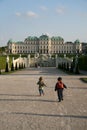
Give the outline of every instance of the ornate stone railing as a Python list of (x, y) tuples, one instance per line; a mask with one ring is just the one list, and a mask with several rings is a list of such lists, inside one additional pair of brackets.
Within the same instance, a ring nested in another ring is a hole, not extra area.
[(27, 58), (26, 57), (22, 58), (20, 54), (20, 57), (14, 60), (14, 58), (13, 56), (12, 62), (14, 67), (16, 67), (16, 64), (18, 68), (20, 65), (25, 65), (26, 68), (27, 66)]

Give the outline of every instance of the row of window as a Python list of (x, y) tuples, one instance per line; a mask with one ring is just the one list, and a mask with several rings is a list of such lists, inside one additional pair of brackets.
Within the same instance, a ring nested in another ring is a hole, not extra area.
[(45, 48), (46, 47), (42, 48), (42, 47), (37, 49), (37, 48), (30, 47), (32, 48), (28, 48), (26, 49), (24, 48), (20, 49), (16, 48), (10, 49), (8, 50), (17, 51), (21, 51), (19, 52), (24, 51), (31, 51), (29, 50), (33, 51), (46, 50), (50, 49), (52, 51), (61, 51), (59, 50), (64, 51), (73, 51), (73, 48), (54, 48), (56, 47), (52, 48), (47, 48), (49, 47)]
[[(48, 46), (38, 46), (40, 47), (32, 46), (9, 46), (10, 50), (11, 48), (14, 49), (24, 49), (37, 48), (48, 48)], [(52, 50), (53, 48), (64, 49), (72, 49), (72, 46), (51, 46)]]
[(10, 54), (11, 52), (14, 53), (37, 53), (35, 52), (44, 53), (50, 53), (48, 52), (55, 53), (71, 53), (78, 49), (79, 50), (80, 50), (80, 46), (79, 45), (77, 46), (78, 45), (74, 46), (72, 44), (70, 45), (71, 44), (65, 45), (67, 44), (59, 45), (51, 45), (53, 44), (47, 45), (42, 45), (40, 44), (39, 46), (33, 45), (25, 45), (27, 46), (14, 44), (10, 44), (8, 45), (9, 51)]
[[(20, 50), (16, 51), (13, 50), (12, 53), (35, 53), (37, 51), (23, 51), (25, 50), (18, 51)], [(73, 53), (73, 51), (51, 51), (52, 54), (57, 53)], [(48, 53), (48, 49), (47, 51), (43, 50), (45, 51), (40, 50), (39, 53)], [(11, 53), (11, 51), (8, 52)]]
[[(36, 42), (30, 42), (26, 41), (28, 42), (24, 42), (24, 44), (30, 45), (34, 45), (38, 44), (36, 45), (43, 44), (49, 44), (49, 42), (47, 41), (40, 41), (39, 43), (35, 41)], [(56, 45), (60, 44), (64, 44), (64, 42), (53, 41), (52, 43), (51, 41), (51, 44), (55, 44)]]

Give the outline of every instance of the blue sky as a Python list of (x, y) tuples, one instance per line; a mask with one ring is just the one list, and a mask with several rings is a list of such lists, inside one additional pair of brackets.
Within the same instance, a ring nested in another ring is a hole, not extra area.
[(11, 39), (14, 41), (24, 41), (25, 38), (29, 36), (36, 36), (38, 37), (42, 35), (43, 34), (47, 34), (51, 37), (52, 36), (59, 36), (63, 37), (65, 42), (67, 41), (71, 41), (73, 42), (77, 39), (78, 39), (82, 42), (87, 42), (87, 0), (0, 0), (0, 46), (8, 45), (7, 44), (8, 40)]

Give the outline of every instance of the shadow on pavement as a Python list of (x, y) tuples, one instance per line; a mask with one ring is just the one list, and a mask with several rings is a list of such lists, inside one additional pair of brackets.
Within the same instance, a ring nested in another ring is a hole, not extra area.
[(27, 68), (29, 69), (19, 71), (14, 73), (14, 72), (9, 75), (51, 75), (49, 76), (53, 75), (51, 76), (55, 75), (59, 75), (59, 74), (63, 75), (67, 75), (67, 74), (60, 70), (55, 67), (42, 67), (44, 68), (40, 67), (42, 68)]
[(55, 114), (57, 115), (49, 114), (43, 114), (31, 113), (27, 113), (17, 112), (13, 112), (9, 114), (14, 114), (25, 115), (38, 116), (51, 117), (55, 117), (68, 118), (82, 118), (80, 119), (84, 118), (82, 119), (87, 119), (87, 116), (74, 115), (63, 115)]
[(25, 96), (30, 97), (28, 96), (33, 97), (39, 97), (39, 95), (24, 95), (20, 94), (22, 95), (18, 94), (0, 94), (0, 96)]
[(70, 89), (87, 89), (87, 87), (67, 87)]
[[(0, 99), (0, 101), (14, 101), (18, 102), (23, 101), (31, 101), (32, 103), (32, 101), (36, 102), (40, 101), (38, 102), (58, 102), (53, 100), (49, 100), (37, 99), (13, 99), (9, 98), (11, 99)], [(40, 96), (39, 95), (39, 97), (40, 97)]]

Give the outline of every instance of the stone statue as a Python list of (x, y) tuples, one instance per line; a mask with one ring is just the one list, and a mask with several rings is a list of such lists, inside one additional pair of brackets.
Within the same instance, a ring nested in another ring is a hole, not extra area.
[(6, 61), (8, 64), (9, 62), (9, 56), (7, 56)]

